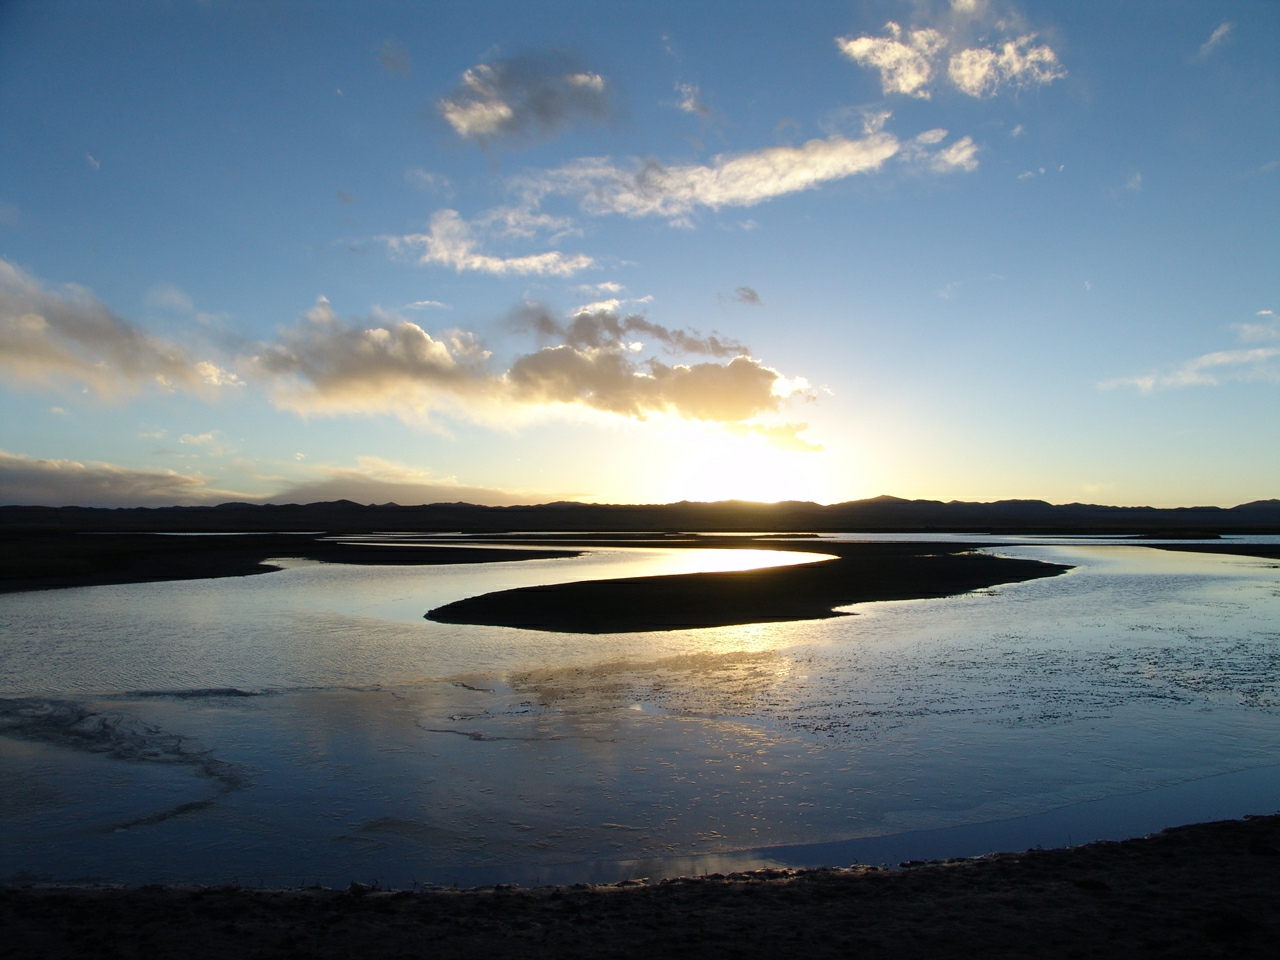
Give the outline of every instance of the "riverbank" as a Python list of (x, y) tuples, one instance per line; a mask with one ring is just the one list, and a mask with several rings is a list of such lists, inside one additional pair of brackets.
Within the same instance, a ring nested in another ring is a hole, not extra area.
[(87, 956), (224, 958), (329, 957), (735, 957), (973, 957), (1239, 957), (1271, 955), (1280, 926), (1280, 815), (1175, 828), (1141, 839), (886, 869), (867, 867), (805, 871), (765, 871), (662, 882), (527, 889), (497, 887), (473, 890), (379, 891), (353, 885), (349, 891), (142, 887), (137, 889), (8, 887), (0, 890), (1, 957), (77, 958)]

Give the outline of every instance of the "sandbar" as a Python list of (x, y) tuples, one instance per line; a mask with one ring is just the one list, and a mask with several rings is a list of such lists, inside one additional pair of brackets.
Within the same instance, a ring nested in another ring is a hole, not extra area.
[(511, 589), (460, 600), (428, 611), (426, 618), (441, 623), (488, 625), (570, 633), (597, 634), (672, 630), (757, 623), (823, 619), (842, 615), (833, 608), (872, 601), (942, 598), (988, 587), (1062, 574), (1071, 568), (1060, 564), (1002, 557), (976, 551), (975, 544), (878, 542), (844, 543), (825, 541), (807, 548), (831, 555), (831, 559), (802, 565), (741, 571), (585, 581)]

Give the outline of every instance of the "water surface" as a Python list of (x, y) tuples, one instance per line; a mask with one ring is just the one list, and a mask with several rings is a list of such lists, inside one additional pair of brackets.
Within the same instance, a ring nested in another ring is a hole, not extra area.
[(260, 577), (86, 588), (0, 597), (0, 877), (268, 883), (565, 881), (788, 863), (964, 854), (1157, 829), (1186, 818), (1280, 809), (1280, 570), (1274, 561), (1171, 552), (1119, 543), (1023, 539), (997, 552), (1075, 565), (1071, 574), (951, 598), (857, 605), (842, 619), (595, 637), (423, 621), (425, 609), (488, 590), (588, 578), (722, 569), (779, 558), (719, 550), (594, 549), (581, 558), (488, 565), (377, 568), (303, 563)]

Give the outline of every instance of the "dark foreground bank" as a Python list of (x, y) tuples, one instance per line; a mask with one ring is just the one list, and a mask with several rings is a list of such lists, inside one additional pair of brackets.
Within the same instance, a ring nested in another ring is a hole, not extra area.
[(846, 870), (772, 871), (621, 886), (409, 892), (303, 890), (267, 891), (228, 888), (0, 889), (0, 957), (268, 958), (283, 957), (697, 957), (769, 958), (790, 957), (1274, 957), (1280, 938), (1280, 815), (1176, 828), (1142, 839), (917, 866), (898, 871), (854, 867)]
[(1057, 575), (1071, 568), (1062, 565), (974, 552), (979, 545), (948, 543), (836, 543), (825, 541), (811, 547), (834, 558), (802, 565), (744, 571), (587, 581), (519, 588), (463, 599), (429, 611), (427, 618), (438, 622), (512, 627), (574, 633), (616, 633), (820, 619), (840, 616), (833, 608), (862, 602), (938, 598), (998, 585)]

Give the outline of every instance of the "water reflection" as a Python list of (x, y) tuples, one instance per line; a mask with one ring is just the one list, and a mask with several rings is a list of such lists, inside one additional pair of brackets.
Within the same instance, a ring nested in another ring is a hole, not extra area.
[[(1018, 824), (980, 836), (1026, 844), (1027, 824), (1048, 823), (1053, 810), (1141, 795), (1123, 822), (1163, 826), (1169, 792), (1199, 780), (1280, 765), (1280, 572), (1274, 562), (1106, 544), (1023, 542), (998, 552), (1076, 565), (1073, 573), (948, 599), (859, 605), (851, 618), (597, 638), (436, 624), (420, 619), (427, 606), (486, 590), (582, 577), (583, 568), (626, 577), (668, 562), (706, 563), (677, 551), (603, 551), (588, 558), (463, 568), (362, 568), (301, 564), (281, 573), (247, 579), (113, 587), (5, 597), (0, 672), (7, 697), (0, 705), (0, 877), (28, 871), (63, 879), (381, 882), (581, 879), (634, 868), (646, 874), (827, 856), (871, 856), (880, 837), (912, 837), (912, 857), (978, 852), (957, 846), (982, 823)], [(1280, 773), (1249, 796), (1280, 808)]]

